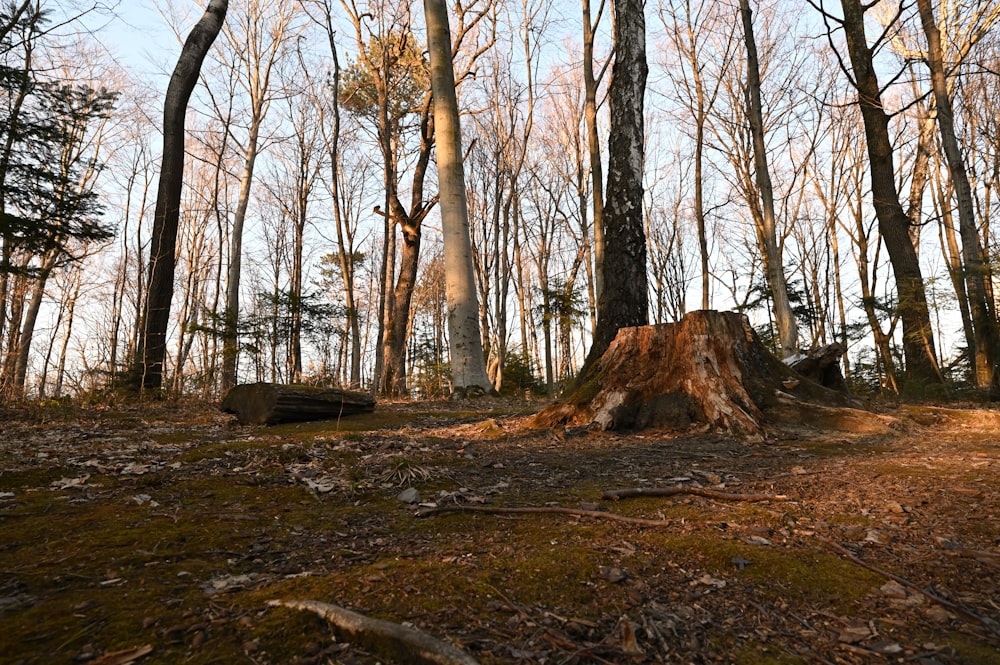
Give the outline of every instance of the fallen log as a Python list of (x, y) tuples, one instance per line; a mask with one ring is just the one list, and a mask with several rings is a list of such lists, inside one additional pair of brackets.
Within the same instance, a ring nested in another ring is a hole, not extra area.
[(338, 638), (348, 642), (356, 643), (396, 662), (408, 665), (478, 665), (478, 661), (463, 651), (416, 628), (366, 616), (333, 604), (310, 600), (270, 600), (267, 605), (314, 612), (329, 622)]
[(297, 384), (254, 383), (238, 385), (228, 392), (219, 406), (223, 412), (235, 414), (241, 424), (272, 424), (333, 419), (360, 413), (371, 413), (375, 407), (375, 400), (365, 393)]

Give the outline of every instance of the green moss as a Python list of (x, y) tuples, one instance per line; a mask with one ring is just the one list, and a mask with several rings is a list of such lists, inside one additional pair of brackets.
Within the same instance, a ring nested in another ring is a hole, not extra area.
[[(659, 542), (660, 546), (671, 551), (682, 552), (692, 559), (699, 562), (715, 575), (731, 576), (756, 586), (756, 592), (767, 598), (780, 599), (798, 598), (812, 606), (831, 607), (834, 611), (845, 612), (882, 582), (879, 576), (834, 555), (819, 551), (792, 550), (776, 546), (759, 546), (735, 539), (726, 539), (712, 532), (701, 531), (685, 534), (655, 534), (651, 539)], [(732, 562), (736, 557), (752, 562), (740, 572)]]
[(996, 665), (1000, 660), (996, 647), (975, 640), (972, 636), (957, 632), (951, 632), (942, 640), (949, 646), (959, 653), (958, 661), (966, 665)]
[(731, 662), (735, 665), (804, 665), (810, 661), (803, 658), (778, 649), (772, 645), (756, 643), (748, 643), (740, 646), (731, 653)]

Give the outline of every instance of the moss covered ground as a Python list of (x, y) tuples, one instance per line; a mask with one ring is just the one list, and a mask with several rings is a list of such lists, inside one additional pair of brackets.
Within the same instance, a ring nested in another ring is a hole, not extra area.
[[(85, 407), (62, 403), (5, 410), (0, 423), (0, 663), (376, 663), (379, 657), (353, 645), (336, 643), (323, 619), (304, 612), (267, 606), (270, 600), (316, 599), (394, 622), (407, 622), (465, 649), (482, 663), (1000, 663), (1000, 432), (994, 411), (910, 406), (896, 410), (901, 426), (890, 435), (775, 432), (767, 442), (753, 445), (714, 434), (646, 431), (627, 435), (526, 429), (530, 404), (485, 399), (465, 402), (380, 404), (374, 413), (342, 421), (244, 428), (206, 404), (153, 404)], [(398, 498), (408, 488), (417, 489), (422, 506), (565, 507), (657, 520), (655, 527), (577, 515), (462, 512), (417, 517), (418, 506)], [(715, 499), (694, 495), (602, 502), (605, 489), (671, 485), (782, 497), (763, 502)]]

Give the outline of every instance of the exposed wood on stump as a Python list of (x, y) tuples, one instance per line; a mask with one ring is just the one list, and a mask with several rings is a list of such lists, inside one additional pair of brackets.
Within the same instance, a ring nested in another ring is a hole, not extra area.
[(230, 390), (219, 407), (225, 413), (235, 413), (241, 424), (271, 424), (331, 419), (361, 413), (368, 413), (374, 411), (375, 401), (371, 396), (364, 393), (302, 385), (287, 385), (268, 383), (241, 384)]
[(396, 662), (408, 665), (477, 665), (478, 661), (459, 649), (416, 628), (369, 617), (333, 604), (310, 600), (272, 600), (267, 604), (313, 612), (330, 622), (338, 638), (361, 645)]
[(587, 380), (564, 400), (547, 407), (532, 420), (537, 427), (588, 426), (604, 430), (640, 429), (650, 427), (685, 429), (700, 422), (716, 430), (758, 440), (762, 439), (769, 409), (782, 405), (781, 414), (795, 418), (802, 416), (787, 405), (811, 401), (844, 406), (848, 398), (799, 375), (764, 348), (745, 316), (732, 312), (704, 310), (687, 314), (679, 323), (622, 328)]
[(831, 344), (812, 349), (793, 359), (786, 359), (787, 363), (798, 373), (825, 387), (844, 393), (848, 392), (847, 385), (841, 372), (839, 363), (841, 358), (847, 350), (843, 344), (836, 342)]

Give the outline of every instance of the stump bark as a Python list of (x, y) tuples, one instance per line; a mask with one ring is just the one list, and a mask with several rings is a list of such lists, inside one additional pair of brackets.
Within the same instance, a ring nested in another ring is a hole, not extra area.
[(272, 424), (332, 419), (355, 414), (373, 412), (376, 400), (365, 393), (303, 385), (288, 385), (268, 383), (240, 384), (229, 391), (219, 406), (223, 412), (235, 414), (241, 424)]
[(784, 418), (799, 418), (802, 412), (788, 405), (812, 402), (837, 406), (848, 406), (848, 397), (819, 385), (780, 361), (763, 346), (746, 317), (735, 312), (694, 311), (676, 323), (623, 328), (590, 373), (563, 401), (552, 404), (534, 417), (533, 424), (538, 427), (587, 426), (603, 430), (641, 429), (649, 427), (683, 429), (702, 422), (712, 429), (761, 441), (769, 410)]

